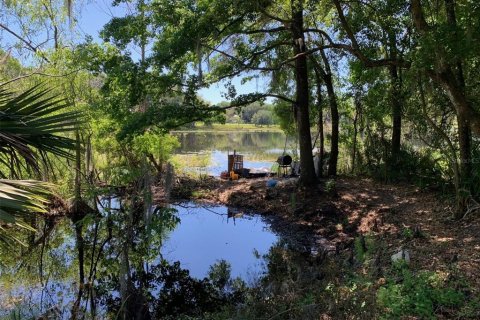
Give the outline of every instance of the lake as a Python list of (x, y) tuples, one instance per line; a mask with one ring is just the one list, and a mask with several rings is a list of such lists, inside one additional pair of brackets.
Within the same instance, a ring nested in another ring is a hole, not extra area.
[(279, 156), (286, 152), (291, 154), (292, 150), (296, 150), (295, 139), (291, 138), (286, 139), (285, 135), (281, 132), (277, 131), (233, 131), (229, 132), (201, 131), (192, 131), (190, 132), (178, 132), (173, 134), (179, 139), (180, 147), (175, 151), (176, 157), (174, 158), (183, 165), (183, 171), (195, 171), (215, 176), (219, 176), (222, 171), (227, 171), (228, 167), (228, 160), (227, 155), (231, 154), (235, 151), (239, 154), (244, 155), (244, 168), (264, 168), (271, 169)]

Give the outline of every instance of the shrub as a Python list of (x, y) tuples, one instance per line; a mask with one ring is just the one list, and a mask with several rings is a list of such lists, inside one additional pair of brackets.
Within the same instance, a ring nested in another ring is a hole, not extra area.
[(427, 319), (435, 319), (435, 310), (440, 307), (445, 308), (459, 308), (464, 302), (465, 298), (463, 294), (448, 286), (449, 284), (441, 278), (439, 274), (432, 272), (421, 272), (415, 275), (405, 267), (399, 270), (402, 281), (398, 283), (395, 281), (389, 281), (384, 287), (380, 288), (377, 294), (377, 303), (386, 311), (385, 318), (399, 318), (405, 316), (418, 316)]

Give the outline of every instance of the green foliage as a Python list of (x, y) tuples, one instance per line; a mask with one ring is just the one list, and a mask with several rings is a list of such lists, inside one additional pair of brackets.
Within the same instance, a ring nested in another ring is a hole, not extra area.
[[(0, 86), (0, 162), (5, 169), (0, 171), (1, 177), (11, 176), (17, 178), (26, 172), (40, 174), (42, 165), (49, 169), (50, 162), (48, 156), (53, 155), (72, 159), (69, 151), (75, 149), (75, 141), (63, 135), (74, 130), (79, 125), (78, 118), (82, 115), (77, 111), (64, 111), (69, 105), (63, 100), (59, 100), (57, 96), (52, 96), (50, 90), (34, 87), (20, 94), (15, 94)], [(12, 180), (0, 179), (0, 222), (18, 226), (31, 231), (36, 231), (26, 221), (31, 213), (45, 213), (47, 209), (46, 203), (51, 191), (46, 183), (28, 180)], [(9, 235), (5, 227), (0, 226), (0, 240), (6, 242), (17, 239)]]
[(274, 107), (274, 111), (279, 120), (280, 127), (281, 127), (284, 132), (288, 135), (293, 135), (296, 133), (296, 129), (293, 112), (292, 105), (282, 101), (277, 101), (277, 102)]
[(473, 142), (472, 151), (472, 155), (471, 159), (472, 159), (471, 163), (472, 167), (472, 173), (470, 177), (468, 177), (468, 184), (470, 187), (472, 196), (476, 199), (480, 199), (480, 141), (475, 141), (477, 142)]
[(245, 122), (243, 123), (250, 123), (254, 122), (252, 120), (254, 115), (265, 107), (258, 103), (254, 103), (241, 108), (240, 112), (242, 120)]
[(414, 233), (413, 230), (407, 227), (402, 230), (402, 236), (408, 240), (412, 239), (414, 237)]
[(415, 316), (419, 316), (425, 319), (436, 319), (435, 313), (438, 308), (453, 308), (458, 309), (464, 304), (465, 300), (464, 294), (448, 286), (453, 285), (441, 278), (440, 274), (424, 271), (414, 275), (413, 273), (405, 267), (400, 269), (401, 282), (397, 283), (392, 279), (384, 287), (380, 288), (377, 295), (378, 303), (386, 311), (385, 319), (393, 317)]
[(373, 253), (378, 249), (375, 242), (374, 238), (371, 236), (366, 235), (366, 236), (362, 235), (355, 238), (354, 242), (355, 256), (357, 261), (361, 263), (363, 263), (372, 258)]
[(441, 159), (435, 160), (434, 157), (435, 153), (426, 149), (415, 150), (413, 147), (403, 146), (397, 159), (394, 163), (390, 156), (390, 151), (391, 146), (390, 142), (378, 136), (374, 135), (367, 139), (365, 147), (365, 161), (363, 169), (370, 175), (379, 179), (394, 181), (401, 181), (413, 183), (423, 188), (437, 188), (445, 183), (449, 178), (446, 174), (445, 169), (442, 165)]
[[(28, 220), (33, 213), (47, 213), (47, 197), (51, 191), (48, 185), (42, 182), (29, 180), (12, 180), (0, 179), (0, 222), (3, 224), (8, 224), (12, 226), (17, 226), (32, 232), (36, 231), (28, 224)], [(23, 243), (9, 232), (8, 226), (2, 225), (0, 228), (0, 242), (9, 243), (14, 242)]]
[(94, 149), (97, 153), (96, 158), (96, 165), (103, 175), (103, 179), (112, 183), (121, 185), (130, 183), (136, 180), (142, 173), (143, 167), (147, 166), (154, 167), (156, 171), (171, 158), (173, 151), (180, 145), (177, 138), (154, 128), (143, 133), (139, 134), (131, 135), (129, 139), (118, 140), (118, 133), (120, 129), (117, 126), (115, 120), (106, 116), (97, 118), (92, 124), (92, 128), (94, 133), (93, 142)]
[[(75, 141), (63, 135), (73, 131), (78, 126), (81, 115), (78, 111), (68, 111), (69, 104), (64, 100), (52, 94), (51, 90), (36, 86), (19, 94), (9, 91), (4, 87), (0, 87), (0, 162), (9, 167), (11, 175), (15, 175), (15, 172), (20, 173), (23, 166), (38, 172), (40, 163), (46, 163), (48, 153), (55, 155), (72, 159), (72, 155), (68, 151), (75, 149)], [(0, 173), (5, 177), (7, 173)]]
[(159, 133), (147, 132), (142, 135), (136, 136), (133, 139), (131, 143), (133, 151), (139, 155), (153, 155), (160, 163), (164, 162), (168, 160), (172, 154), (173, 150), (180, 146), (179, 142), (177, 138), (171, 135)]
[(274, 120), (272, 115), (271, 112), (270, 112), (266, 110), (261, 110), (254, 114), (254, 115), (252, 118), (252, 122), (256, 125), (260, 126), (265, 125), (270, 125), (274, 124)]
[(327, 193), (331, 193), (336, 191), (336, 184), (335, 180), (331, 179), (330, 179), (326, 181), (325, 186), (325, 190)]

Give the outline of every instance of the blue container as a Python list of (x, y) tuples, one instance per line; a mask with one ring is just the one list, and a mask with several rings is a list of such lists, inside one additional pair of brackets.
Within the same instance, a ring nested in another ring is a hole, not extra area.
[(266, 186), (269, 188), (273, 188), (277, 185), (278, 181), (273, 179), (271, 179), (266, 182)]

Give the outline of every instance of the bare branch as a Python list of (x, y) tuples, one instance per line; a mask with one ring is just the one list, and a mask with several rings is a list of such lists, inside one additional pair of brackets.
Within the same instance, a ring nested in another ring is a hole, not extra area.
[(49, 62), (48, 58), (46, 58), (41, 50), (37, 47), (33, 46), (31, 42), (22, 37), (12, 30), (5, 25), (1, 23), (0, 22), (0, 27), (21, 41), (32, 51), (36, 53), (40, 54), (41, 58), (45, 60), (47, 62)]
[(77, 72), (81, 70), (79, 69), (80, 70), (75, 70), (70, 72), (66, 74), (60, 75), (56, 75), (48, 74), (40, 72), (34, 72), (14, 78), (2, 83), (0, 83), (0, 87), (11, 83), (22, 79), (30, 77), (36, 75), (45, 76), (47, 77), (60, 78), (68, 76)]

